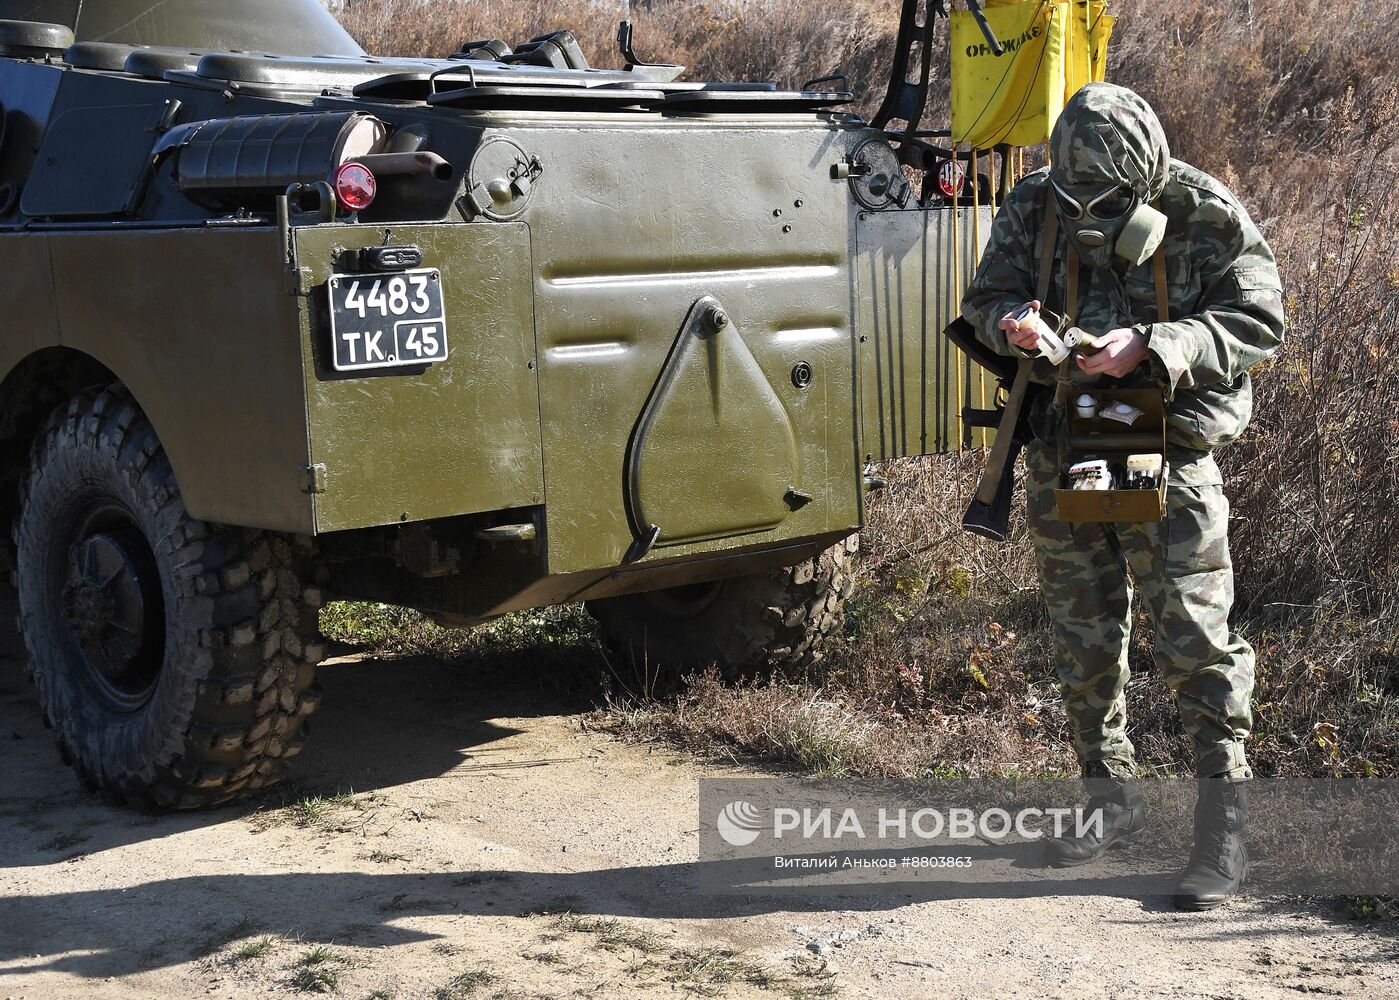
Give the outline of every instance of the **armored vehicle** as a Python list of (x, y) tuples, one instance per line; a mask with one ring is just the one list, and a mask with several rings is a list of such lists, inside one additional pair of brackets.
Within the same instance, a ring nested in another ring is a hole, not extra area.
[(0, 289), (7, 316), (0, 348), (0, 514), (12, 529), (17, 618), (28, 668), (63, 755), (87, 783), (140, 806), (212, 805), (268, 784), (300, 748), (316, 701), (317, 609), (328, 596), (396, 603), (463, 625), (526, 608), (585, 601), (621, 660), (667, 674), (715, 664), (727, 676), (813, 661), (840, 618), (875, 461), (956, 449), (967, 435), (959, 407), (976, 392), (968, 364), (938, 335), (990, 217), (957, 188), (965, 169), (920, 130), (935, 5), (906, 2), (891, 92), (872, 123), (855, 116), (840, 78), (788, 91), (769, 84), (687, 82), (680, 67), (641, 62), (623, 29), (624, 70), (593, 69), (571, 34), (466, 42), (453, 58), (369, 58), (315, 0), (0, 0)]

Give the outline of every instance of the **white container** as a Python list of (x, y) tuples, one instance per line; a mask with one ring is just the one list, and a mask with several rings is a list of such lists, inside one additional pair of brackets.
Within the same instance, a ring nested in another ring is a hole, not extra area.
[(1027, 308), (1015, 316), (1017, 323), (1023, 323), (1027, 320), (1031, 320), (1037, 335), (1037, 349), (1052, 363), (1056, 365), (1063, 363), (1070, 356), (1070, 349), (1048, 324), (1043, 319), (1038, 311)]
[(1073, 490), (1092, 491), (1107, 491), (1112, 489), (1112, 477), (1106, 460), (1090, 460), (1077, 463), (1069, 468), (1067, 475), (1069, 489)]
[(1135, 454), (1128, 457), (1126, 468), (1127, 472), (1127, 488), (1146, 488), (1155, 489), (1160, 482), (1164, 466), (1163, 456), (1155, 454)]
[(1097, 414), (1097, 400), (1092, 396), (1088, 394), (1083, 394), (1078, 397), (1075, 404), (1077, 413), (1080, 418), (1087, 419), (1091, 419)]

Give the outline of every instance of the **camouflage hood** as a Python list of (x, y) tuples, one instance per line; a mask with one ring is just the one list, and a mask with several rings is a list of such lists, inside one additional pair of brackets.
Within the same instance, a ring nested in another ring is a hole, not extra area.
[(1110, 83), (1090, 83), (1078, 91), (1067, 103), (1054, 128), (1050, 140), (1052, 181), (1070, 191), (1101, 191), (1116, 186), (1130, 186), (1141, 200), (1148, 203), (1159, 197), (1167, 182), (1170, 152), (1160, 121), (1149, 105), (1133, 91)]

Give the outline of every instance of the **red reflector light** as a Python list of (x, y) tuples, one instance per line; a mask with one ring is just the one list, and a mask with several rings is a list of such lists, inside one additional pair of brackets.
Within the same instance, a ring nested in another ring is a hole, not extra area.
[(373, 202), (377, 192), (377, 181), (371, 170), (363, 164), (355, 162), (347, 162), (336, 171), (334, 186), (336, 195), (341, 207), (347, 211), (354, 212), (368, 208)]
[(966, 168), (960, 163), (954, 160), (949, 160), (941, 163), (937, 173), (937, 183), (942, 194), (948, 198), (961, 193), (966, 179)]

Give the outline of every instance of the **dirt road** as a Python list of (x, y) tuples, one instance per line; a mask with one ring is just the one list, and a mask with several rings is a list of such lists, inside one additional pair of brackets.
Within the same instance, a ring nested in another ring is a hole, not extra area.
[(561, 687), (476, 676), (431, 661), (332, 661), (322, 673), (326, 697), (309, 747), (292, 769), (292, 786), (267, 803), (206, 814), (148, 817), (105, 806), (78, 788), (42, 727), (26, 683), (7, 665), (0, 680), (0, 998), (247, 998), (309, 990), (356, 998), (755, 996), (759, 997), (1040, 998), (1399, 996), (1399, 944), (1393, 936), (1299, 904), (1249, 900), (1212, 915), (1177, 916), (1165, 899), (1082, 895), (1008, 898), (985, 892), (933, 899), (864, 899), (856, 911), (691, 893), (696, 857), (696, 779), (721, 772), (661, 748), (630, 746), (588, 728), (585, 706)]

